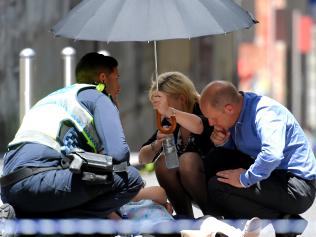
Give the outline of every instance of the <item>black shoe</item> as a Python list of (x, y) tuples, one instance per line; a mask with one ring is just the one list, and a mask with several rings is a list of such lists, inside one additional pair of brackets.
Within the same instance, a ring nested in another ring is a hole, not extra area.
[(187, 215), (180, 214), (176, 214), (172, 216), (174, 217), (173, 218), (176, 220), (195, 220), (195, 218), (191, 216)]
[(276, 237), (295, 237), (302, 234), (306, 228), (308, 223), (308, 221), (299, 215), (298, 214), (292, 215), (289, 214), (285, 215), (280, 219), (284, 220), (288, 220), (289, 222), (290, 232), (288, 233), (276, 233)]
[(225, 234), (219, 232), (215, 234), (215, 237), (230, 237)]
[(6, 220), (14, 220), (16, 216), (15, 213), (14, 209), (10, 204), (6, 203), (0, 206), (0, 220), (2, 223), (0, 234), (1, 237), (13, 237), (15, 236), (14, 225), (13, 223), (6, 222)]
[(224, 216), (215, 216), (209, 215), (206, 215), (196, 218), (197, 222), (198, 221), (202, 220), (203, 221), (208, 218), (211, 217), (213, 217), (219, 220), (224, 220)]
[(298, 214), (294, 215), (290, 215), (287, 217), (293, 221), (292, 226), (292, 232), (289, 234), (293, 234), (288, 236), (290, 237), (294, 237), (298, 235), (301, 235), (305, 230), (308, 224), (308, 221), (299, 215)]
[(278, 233), (274, 236), (279, 237), (296, 237), (298, 235), (300, 234), (290, 233), (281, 233), (283, 234)]

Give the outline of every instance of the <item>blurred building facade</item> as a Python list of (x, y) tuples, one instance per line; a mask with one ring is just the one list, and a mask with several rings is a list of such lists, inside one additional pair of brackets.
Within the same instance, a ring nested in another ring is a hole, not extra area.
[[(199, 92), (209, 82), (216, 79), (232, 81), (242, 89), (255, 91), (275, 98), (295, 112), (301, 122), (316, 129), (316, 107), (315, 45), (315, 28), (312, 20), (313, 31), (307, 25), (305, 34), (298, 34), (299, 29), (293, 27), (293, 18), (297, 19), (295, 24), (308, 25), (312, 17), (311, 6), (315, 6), (315, 1), (277, 0), (235, 0), (242, 6), (253, 13), (260, 22), (251, 29), (224, 35), (220, 35), (189, 40), (171, 40), (158, 42), (158, 67), (159, 73), (178, 70), (188, 75), (194, 82)], [(12, 139), (19, 125), (19, 52), (25, 48), (33, 48), (36, 53), (36, 72), (33, 84), (34, 90), (32, 100), (33, 104), (48, 93), (63, 86), (62, 71), (62, 61), (60, 53), (64, 47), (69, 46), (75, 48), (77, 60), (87, 52), (104, 49), (119, 60), (122, 91), (120, 97), (120, 109), (123, 125), (131, 150), (137, 151), (141, 145), (155, 130), (155, 116), (148, 100), (147, 95), (154, 69), (153, 43), (105, 43), (77, 41), (55, 38), (48, 30), (80, 0), (56, 0), (52, 1), (40, 0), (9, 0), (0, 2), (0, 75), (0, 152), (5, 151), (7, 143)], [(295, 43), (298, 35), (309, 40), (303, 51)], [(304, 15), (306, 23), (301, 22)]]
[(315, 62), (316, 60), (315, 39), (316, 0), (297, 1), (293, 0), (272, 0), (268, 1), (262, 0), (241, 0), (241, 4), (245, 6), (252, 7), (256, 17), (260, 22), (255, 28), (255, 33), (252, 40), (248, 42), (243, 41), (238, 44), (237, 73), (239, 80), (239, 85), (242, 90), (250, 90), (273, 97), (290, 109), (304, 128), (316, 129), (316, 67)]

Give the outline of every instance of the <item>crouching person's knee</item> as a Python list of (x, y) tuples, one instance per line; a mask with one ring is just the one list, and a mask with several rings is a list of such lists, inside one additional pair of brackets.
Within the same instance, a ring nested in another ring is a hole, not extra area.
[(133, 166), (129, 166), (127, 171), (128, 179), (128, 188), (132, 193), (133, 191), (137, 192), (144, 186), (144, 182), (141, 176), (140, 175), (138, 170), (134, 167)]
[(218, 177), (216, 176), (214, 176), (210, 178), (208, 182), (208, 191), (211, 196), (212, 194), (225, 191), (224, 188), (225, 190), (225, 184), (219, 181), (218, 182)]

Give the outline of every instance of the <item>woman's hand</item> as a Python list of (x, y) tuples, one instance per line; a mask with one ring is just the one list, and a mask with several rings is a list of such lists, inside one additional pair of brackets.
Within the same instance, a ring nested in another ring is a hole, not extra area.
[(164, 206), (168, 212), (172, 215), (174, 211), (172, 204), (170, 202), (166, 202), (164, 205)]
[(163, 140), (166, 139), (164, 138), (168, 136), (168, 134), (165, 134), (161, 132), (158, 130), (156, 138), (158, 139), (156, 140), (158, 144), (159, 143), (161, 145)]
[(165, 117), (168, 117), (169, 104), (168, 103), (168, 97), (166, 93), (158, 91), (154, 91), (153, 94), (151, 101), (154, 109), (158, 111), (159, 113)]
[(163, 139), (168, 135), (162, 133), (159, 131), (158, 131), (156, 136), (156, 140), (149, 144), (141, 148), (140, 152), (139, 153), (139, 163), (143, 165), (143, 164), (147, 164), (152, 162), (154, 158), (161, 149), (162, 147), (162, 143)]

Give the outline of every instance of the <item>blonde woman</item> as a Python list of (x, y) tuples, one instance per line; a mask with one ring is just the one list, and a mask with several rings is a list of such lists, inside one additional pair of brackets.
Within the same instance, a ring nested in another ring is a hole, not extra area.
[(139, 154), (139, 160), (141, 164), (146, 164), (155, 161), (155, 172), (159, 183), (165, 190), (169, 199), (173, 206), (176, 213), (179, 217), (193, 217), (192, 201), (196, 202), (201, 209), (203, 213), (207, 213), (207, 192), (202, 158), (207, 154), (209, 150), (213, 145), (210, 141), (210, 135), (213, 129), (208, 125), (208, 121), (202, 114), (199, 107), (199, 95), (190, 79), (180, 72), (167, 72), (158, 76), (158, 92), (156, 89), (156, 82), (153, 82), (149, 91), (149, 97), (154, 109), (158, 110), (163, 118), (163, 125), (169, 125), (168, 121), (171, 115), (176, 116), (177, 126), (173, 134), (175, 140), (179, 161), (179, 167), (174, 169), (168, 169), (165, 164), (165, 158), (162, 152), (162, 141), (166, 135), (157, 130), (153, 135), (142, 147)]

